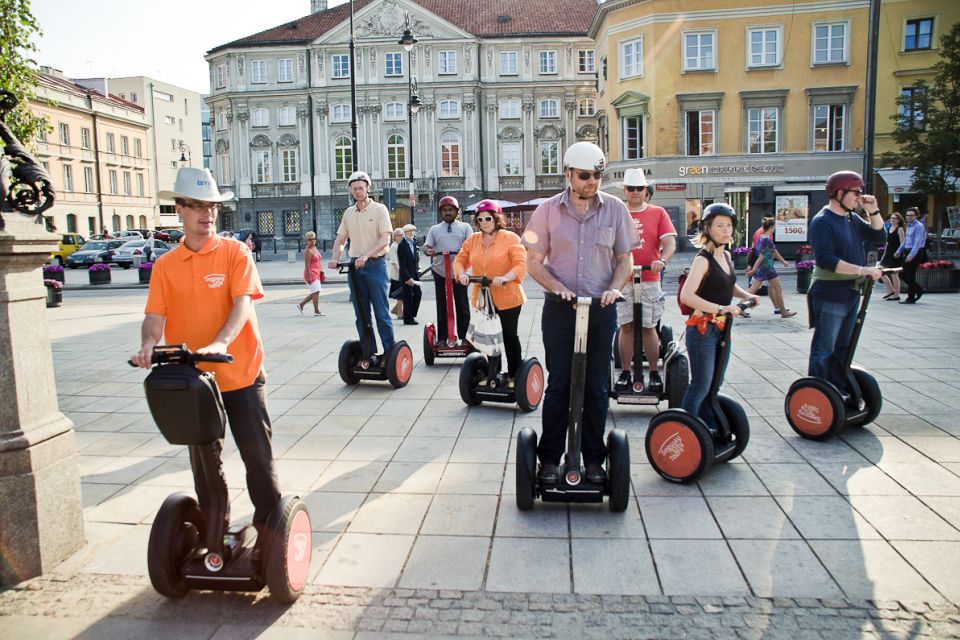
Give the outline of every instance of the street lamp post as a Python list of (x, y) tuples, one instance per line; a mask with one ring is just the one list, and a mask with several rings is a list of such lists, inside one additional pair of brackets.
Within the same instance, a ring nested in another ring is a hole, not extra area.
[(181, 152), (181, 156), (179, 160), (182, 163), (187, 163), (183, 166), (192, 166), (192, 158), (191, 151), (188, 145), (182, 142), (181, 141), (178, 148)]
[(414, 152), (413, 125), (413, 115), (417, 113), (421, 105), (421, 101), (417, 91), (417, 84), (412, 72), (412, 50), (418, 41), (412, 33), (409, 24), (409, 14), (405, 29), (399, 43), (406, 51), (408, 55), (408, 106), (409, 110), (408, 121), (409, 150), (409, 169), (408, 173), (409, 183), (409, 202), (411, 222), (413, 222), (415, 201)]

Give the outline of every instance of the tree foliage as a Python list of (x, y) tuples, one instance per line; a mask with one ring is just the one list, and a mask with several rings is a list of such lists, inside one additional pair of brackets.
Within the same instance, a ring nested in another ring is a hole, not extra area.
[(41, 32), (39, 25), (30, 10), (30, 0), (0, 0), (0, 87), (14, 94), (20, 102), (15, 110), (6, 116), (5, 121), (19, 140), (25, 144), (31, 144), (40, 130), (48, 128), (47, 118), (31, 113), (29, 101), (33, 96), (37, 63), (30, 56), (38, 50), (31, 38), (35, 35), (39, 36)]

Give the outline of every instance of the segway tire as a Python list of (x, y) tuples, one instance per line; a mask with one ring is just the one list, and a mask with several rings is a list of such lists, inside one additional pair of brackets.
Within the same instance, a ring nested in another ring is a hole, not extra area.
[(662, 325), (659, 330), (659, 357), (662, 361), (666, 356), (669, 350), (670, 345), (674, 342), (674, 336), (672, 328), (670, 326)]
[(362, 356), (362, 350), (360, 342), (356, 340), (348, 340), (342, 345), (339, 356), (338, 361), (339, 374), (344, 383), (350, 385), (355, 385), (360, 382), (360, 378), (353, 373), (353, 368), (357, 366)]
[(612, 346), (613, 346), (613, 365), (616, 371), (622, 370), (622, 363), (619, 344), (620, 344), (620, 327), (617, 327), (614, 334)]
[(272, 596), (283, 603), (293, 603), (300, 597), (307, 582), (312, 552), (312, 540), (310, 520), (306, 507), (298, 497), (283, 498), (278, 505), (279, 516), (268, 523), (269, 533), (264, 578)]
[(728, 422), (732, 437), (734, 438), (735, 445), (731, 454), (727, 461), (740, 456), (745, 449), (749, 441), (750, 433), (749, 421), (742, 405), (729, 396), (722, 394), (718, 394), (717, 398), (721, 408)]
[(528, 413), (537, 409), (543, 397), (545, 382), (543, 367), (536, 358), (532, 357), (523, 360), (517, 372), (514, 385), (517, 404), (521, 410)]
[(668, 403), (668, 407), (672, 409), (678, 409), (681, 405), (685, 394), (689, 385), (689, 363), (686, 355), (677, 353), (670, 361), (666, 369), (666, 378), (665, 383)]
[(437, 340), (436, 335), (436, 329), (432, 323), (428, 323), (424, 328), (423, 337), (423, 351), (424, 361), (427, 366), (433, 366), (435, 359), (435, 355), (434, 348)]
[(190, 590), (183, 580), (183, 566), (186, 559), (194, 550), (201, 539), (203, 516), (195, 499), (183, 493), (176, 493), (167, 497), (158, 511), (149, 535), (147, 565), (151, 583), (156, 591), (162, 595), (172, 598), (181, 598)]
[(531, 510), (534, 506), (536, 495), (536, 462), (537, 436), (533, 429), (525, 427), (518, 432), (517, 439), (516, 462), (516, 501), (518, 509), (525, 511)]
[(658, 474), (668, 481), (679, 483), (687, 483), (695, 480), (713, 464), (715, 450), (711, 434), (700, 419), (680, 410), (669, 409), (653, 417), (647, 430), (645, 445), (646, 454), (649, 461)]
[(864, 416), (851, 421), (848, 426), (857, 427), (862, 427), (874, 421), (881, 411), (883, 402), (882, 394), (877, 380), (872, 375), (862, 368), (858, 366), (851, 366), (851, 372), (860, 388), (867, 411)]
[(459, 389), (461, 398), (466, 405), (471, 406), (477, 406), (482, 402), (476, 395), (474, 391), (487, 368), (488, 364), (486, 356), (480, 353), (476, 352), (467, 356), (461, 367), (459, 379)]
[(612, 512), (624, 512), (629, 504), (630, 492), (630, 462), (628, 437), (625, 431), (621, 429), (612, 429), (607, 438), (607, 465), (609, 488), (609, 506)]
[(830, 439), (845, 424), (846, 410), (841, 395), (833, 384), (822, 379), (814, 377), (804, 377), (794, 382), (790, 387), (785, 399), (785, 412), (788, 422), (795, 432), (803, 438), (820, 441)]
[(387, 356), (386, 369), (387, 378), (390, 384), (395, 388), (402, 388), (408, 383), (412, 375), (413, 365), (413, 356), (412, 351), (408, 344), (404, 341), (398, 341), (391, 348)]

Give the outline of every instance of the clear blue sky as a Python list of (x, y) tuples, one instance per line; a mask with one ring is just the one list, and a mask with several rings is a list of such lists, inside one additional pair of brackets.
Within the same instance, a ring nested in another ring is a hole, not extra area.
[[(31, 9), (44, 33), (38, 41), (37, 63), (62, 70), (69, 77), (118, 77), (144, 75), (202, 93), (209, 92), (209, 70), (202, 56), (211, 48), (309, 14), (311, 0), (272, 0), (266, 3), (254, 0), (169, 0), (160, 3), (123, 0), (31, 0)], [(330, 8), (348, 0), (329, 0)]]

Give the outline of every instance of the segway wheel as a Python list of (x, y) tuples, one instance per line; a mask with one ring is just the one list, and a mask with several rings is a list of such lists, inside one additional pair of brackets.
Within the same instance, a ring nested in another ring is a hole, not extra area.
[(303, 502), (299, 498), (292, 497), (281, 500), (279, 517), (269, 523), (270, 530), (265, 571), (265, 580), (273, 597), (284, 603), (293, 603), (299, 598), (307, 581), (312, 553), (312, 538), (309, 514)]
[(517, 439), (516, 462), (516, 501), (518, 509), (525, 511), (531, 510), (534, 505), (536, 494), (536, 461), (537, 435), (530, 427), (524, 427), (518, 432)]
[(147, 561), (149, 577), (155, 590), (166, 597), (175, 598), (183, 597), (190, 589), (185, 584), (183, 578), (183, 566), (187, 558), (195, 549), (201, 538), (203, 518), (195, 498), (182, 493), (177, 493), (168, 496), (158, 511), (149, 536)]
[(750, 432), (749, 421), (742, 405), (729, 396), (722, 394), (718, 394), (717, 398), (721, 408), (728, 422), (735, 445), (733, 450), (728, 460), (735, 458), (741, 455), (745, 449), (749, 441)]
[(628, 437), (625, 431), (621, 429), (612, 429), (607, 438), (607, 465), (609, 484), (609, 506), (612, 512), (624, 512), (629, 504), (630, 492), (630, 462)]
[(667, 410), (652, 418), (646, 434), (645, 447), (649, 462), (662, 477), (672, 482), (685, 483), (695, 480), (713, 464), (714, 449), (712, 436), (701, 420), (681, 410)]
[(804, 438), (815, 440), (826, 440), (833, 436), (845, 422), (846, 412), (841, 395), (834, 385), (822, 379), (813, 377), (804, 377), (794, 382), (790, 387), (785, 399), (785, 411), (788, 422), (797, 434)]
[(619, 340), (620, 336), (620, 327), (617, 327), (614, 334), (613, 341), (613, 355), (614, 367), (617, 371), (622, 369), (622, 364), (619, 346), (620, 342)]
[(471, 406), (476, 406), (482, 403), (475, 393), (475, 389), (488, 367), (488, 362), (486, 356), (480, 353), (476, 352), (467, 356), (461, 367), (459, 381), (459, 389), (461, 398), (466, 405)]
[(405, 386), (411, 378), (414, 364), (412, 351), (408, 344), (404, 341), (398, 341), (391, 348), (387, 357), (386, 368), (387, 379), (394, 388), (401, 388)]
[(665, 358), (668, 352), (670, 346), (674, 341), (674, 336), (672, 328), (665, 325), (660, 327), (659, 332), (659, 356), (662, 361)]
[(434, 349), (436, 344), (436, 328), (432, 323), (428, 323), (424, 328), (423, 337), (423, 353), (424, 361), (427, 366), (433, 366), (435, 359), (435, 353)]
[(344, 383), (351, 385), (355, 385), (360, 382), (360, 378), (353, 373), (353, 369), (357, 366), (362, 356), (362, 348), (360, 342), (356, 340), (348, 340), (343, 344), (339, 354), (338, 365), (340, 376)]
[(863, 417), (850, 421), (849, 426), (856, 427), (864, 426), (874, 421), (879, 414), (882, 408), (883, 400), (880, 388), (876, 379), (868, 372), (858, 366), (851, 366), (851, 372), (860, 388), (867, 411)]
[(669, 408), (675, 409), (680, 407), (689, 384), (689, 363), (686, 355), (682, 354), (676, 354), (670, 361), (666, 369), (666, 378), (665, 383)]
[(543, 397), (545, 382), (543, 368), (536, 358), (532, 357), (523, 360), (518, 370), (515, 381), (515, 391), (517, 404), (522, 411), (531, 412), (537, 409)]

